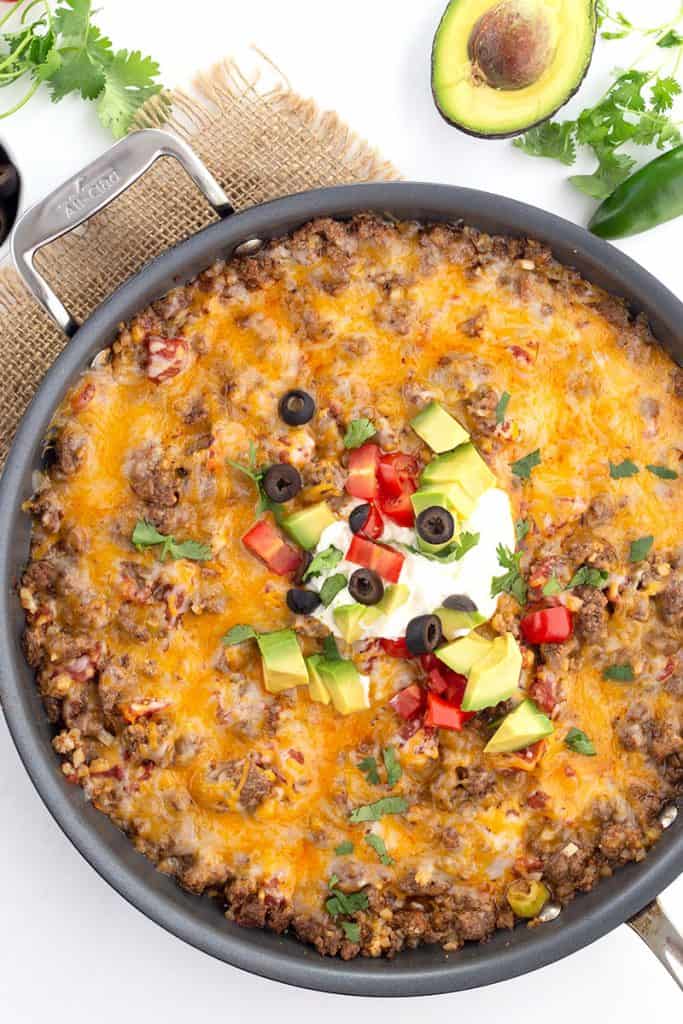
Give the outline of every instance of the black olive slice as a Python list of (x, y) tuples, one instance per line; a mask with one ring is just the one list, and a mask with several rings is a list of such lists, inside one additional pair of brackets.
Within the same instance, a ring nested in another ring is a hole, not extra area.
[(15, 167), (11, 163), (0, 164), (0, 198), (8, 198), (16, 194), (19, 182), (18, 175)]
[(355, 534), (359, 533), (365, 527), (371, 511), (371, 507), (369, 503), (364, 503), (355, 507), (349, 515), (349, 524), (351, 531)]
[(294, 614), (303, 615), (310, 615), (317, 608), (320, 603), (320, 596), (314, 591), (301, 588), (293, 588), (288, 590), (286, 597), (286, 602), (288, 607)]
[(410, 652), (415, 655), (427, 654), (433, 652), (442, 640), (442, 626), (438, 616), (431, 614), (416, 617), (409, 621), (406, 631), (406, 644)]
[(300, 426), (310, 421), (315, 413), (315, 400), (306, 392), (299, 389), (294, 389), (285, 393), (279, 401), (279, 415), (284, 422), (291, 426)]
[(302, 551), (302, 558), (299, 567), (296, 571), (292, 581), (298, 585), (303, 583), (304, 579), (313, 559), (313, 554), (309, 551)]
[(380, 577), (375, 571), (365, 568), (360, 568), (352, 573), (349, 579), (348, 588), (351, 595), (359, 604), (372, 605), (376, 604), (382, 599), (384, 592), (384, 585)]
[(439, 544), (446, 543), (451, 540), (454, 534), (455, 526), (454, 518), (448, 510), (439, 506), (432, 506), (423, 510), (418, 516), (416, 522), (416, 529), (420, 538), (428, 544)]
[(478, 607), (468, 596), (456, 594), (448, 597), (443, 601), (443, 606), (451, 610), (466, 612), (478, 612)]
[(299, 473), (294, 467), (288, 464), (276, 464), (268, 469), (262, 478), (262, 487), (268, 497), (276, 503), (284, 503), (295, 497), (302, 488), (302, 481)]

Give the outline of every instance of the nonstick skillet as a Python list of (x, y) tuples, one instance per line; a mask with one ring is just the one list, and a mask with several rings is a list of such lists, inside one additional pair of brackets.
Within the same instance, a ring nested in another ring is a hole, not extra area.
[[(638, 913), (632, 922), (683, 988), (683, 942), (654, 900), (683, 869), (683, 821), (673, 804), (663, 811), (664, 834), (643, 862), (623, 868), (572, 903), (540, 927), (499, 933), (485, 945), (468, 944), (453, 956), (434, 946), (403, 952), (394, 961), (324, 959), (292, 937), (241, 928), (225, 920), (213, 901), (186, 893), (151, 864), (108, 819), (85, 800), (81, 789), (65, 782), (50, 744), (51, 730), (21, 644), (24, 617), (16, 593), (16, 581), (28, 556), (30, 521), (20, 508), (32, 491), (32, 475), (41, 465), (42, 441), (56, 406), (96, 354), (114, 340), (118, 326), (177, 285), (187, 282), (217, 259), (257, 251), (264, 240), (288, 233), (312, 218), (323, 216), (345, 218), (364, 210), (420, 221), (464, 221), (489, 233), (530, 236), (550, 245), (556, 257), (604, 289), (626, 298), (636, 312), (645, 312), (657, 338), (679, 364), (683, 364), (683, 304), (649, 274), (610, 245), (566, 221), (525, 204), (483, 192), (436, 184), (397, 182), (343, 186), (300, 193), (235, 213), (224, 191), (187, 145), (163, 131), (151, 130), (131, 134), (25, 214), (17, 225), (10, 242), (16, 266), (32, 293), (71, 340), (46, 375), (19, 427), (0, 485), (0, 699), (17, 750), (39, 794), (61, 828), (97, 872), (138, 909), (172, 933), (219, 959), (260, 975), (306, 988), (357, 995), (406, 996), (456, 991), (507, 979), (550, 963), (582, 947)], [(83, 324), (78, 324), (34, 266), (36, 250), (87, 220), (133, 183), (160, 157), (176, 157), (222, 219), (155, 259), (108, 298)]]

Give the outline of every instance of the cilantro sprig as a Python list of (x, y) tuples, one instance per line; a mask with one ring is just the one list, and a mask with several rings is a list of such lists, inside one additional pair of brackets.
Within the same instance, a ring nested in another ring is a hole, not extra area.
[(331, 545), (314, 556), (303, 577), (303, 581), (306, 582), (314, 577), (330, 571), (336, 567), (343, 557), (343, 552), (333, 545)]
[(522, 575), (520, 565), (522, 552), (515, 552), (500, 543), (497, 548), (498, 561), (502, 568), (508, 570), (503, 574), (493, 578), (491, 582), (491, 596), (494, 597), (505, 592), (514, 596), (520, 605), (525, 605), (527, 601), (527, 583)]
[(473, 549), (479, 542), (481, 534), (464, 531), (459, 534), (457, 539), (438, 552), (428, 552), (412, 545), (395, 542), (396, 545), (429, 560), (442, 563), (449, 563), (461, 560), (467, 552)]
[(152, 547), (160, 546), (159, 559), (162, 563), (168, 558), (175, 560), (184, 558), (189, 560), (204, 561), (211, 559), (212, 555), (212, 547), (193, 540), (177, 542), (173, 536), (160, 533), (153, 524), (146, 520), (139, 520), (136, 524), (131, 537), (132, 542), (138, 551), (144, 551)]
[(408, 802), (402, 797), (386, 797), (369, 804), (359, 806), (352, 811), (349, 817), (351, 823), (358, 823), (378, 820), (385, 815), (392, 814), (401, 814), (406, 812), (409, 806)]
[(354, 449), (359, 447), (376, 434), (377, 430), (371, 421), (364, 417), (350, 421), (346, 431), (343, 442), (346, 449)]
[(388, 853), (384, 839), (380, 836), (374, 833), (370, 833), (365, 836), (365, 843), (375, 851), (380, 860), (384, 865), (389, 866), (394, 863), (394, 860)]
[(48, 0), (18, 0), (0, 19), (0, 30), (13, 18), (14, 30), (0, 32), (0, 88), (22, 82), (28, 87), (20, 100), (0, 114), (0, 118), (8, 117), (23, 107), (43, 84), (47, 85), (54, 103), (71, 94), (77, 94), (86, 101), (95, 101), (99, 119), (115, 138), (122, 138), (130, 128), (136, 113), (146, 100), (160, 92), (159, 64), (139, 51), (114, 50), (111, 42), (94, 23), (95, 13), (91, 0), (62, 0), (54, 10)]
[(281, 505), (271, 500), (264, 490), (262, 481), (270, 465), (258, 466), (257, 462), (256, 447), (253, 441), (249, 445), (248, 464), (243, 464), (231, 459), (225, 459), (227, 465), (247, 476), (253, 481), (257, 489), (258, 498), (256, 514), (260, 515), (266, 511), (270, 511), (279, 524), (284, 514)]

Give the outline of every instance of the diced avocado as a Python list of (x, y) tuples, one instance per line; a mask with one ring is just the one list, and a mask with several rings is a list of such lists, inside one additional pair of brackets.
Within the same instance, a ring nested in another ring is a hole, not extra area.
[(436, 655), (441, 661), (454, 671), (463, 675), (467, 675), (476, 661), (480, 660), (488, 654), (493, 646), (492, 642), (473, 632), (466, 636), (460, 638), (437, 650)]
[(316, 547), (324, 530), (337, 520), (326, 502), (321, 502), (310, 506), (283, 518), (281, 525), (292, 538), (305, 550), (310, 550)]
[(390, 584), (385, 587), (384, 595), (377, 605), (373, 606), (381, 615), (390, 615), (397, 609), (406, 603), (409, 597), (410, 593), (409, 587), (404, 584)]
[(501, 753), (512, 752), (526, 747), (551, 734), (554, 730), (552, 723), (548, 717), (539, 710), (533, 701), (528, 699), (520, 703), (516, 709), (507, 715), (484, 749), (485, 753)]
[(512, 634), (508, 633), (495, 638), (489, 651), (484, 658), (477, 660), (472, 666), (468, 676), (468, 682), (462, 702), (463, 710), (474, 711), (493, 706), (510, 697), (517, 691), (522, 660), (520, 648)]
[(465, 519), (471, 515), (475, 505), (481, 495), (496, 483), (495, 477), (472, 443), (462, 445), (454, 451), (438, 456), (430, 461), (422, 472), (421, 479), (422, 489), (436, 490), (446, 488), (451, 503), (461, 517)]
[(345, 715), (363, 710), (369, 707), (368, 697), (361, 677), (354, 663), (349, 660), (330, 660), (324, 659), (318, 666), (319, 673), (329, 693), (336, 710)]
[(429, 446), (436, 453), (448, 452), (469, 440), (469, 434), (438, 402), (433, 401), (410, 421), (413, 429)]
[(365, 614), (369, 609), (368, 606), (356, 603), (346, 605), (342, 605), (334, 609), (333, 614), (334, 620), (344, 640), (348, 643), (352, 643), (361, 638), (363, 631), (362, 627)]
[(256, 638), (262, 657), (265, 687), (268, 692), (275, 693), (301, 685), (308, 685), (309, 675), (295, 632), (289, 628), (274, 632), (261, 634)]
[(330, 697), (318, 670), (318, 666), (324, 659), (321, 654), (314, 654), (306, 658), (305, 662), (308, 669), (309, 677), (308, 685), (310, 698), (315, 702), (319, 702), (326, 705), (330, 703)]
[(477, 611), (463, 611), (443, 607), (439, 607), (434, 612), (440, 619), (444, 636), (449, 640), (453, 640), (458, 632), (464, 630), (471, 630), (486, 621), (486, 617), (481, 613)]

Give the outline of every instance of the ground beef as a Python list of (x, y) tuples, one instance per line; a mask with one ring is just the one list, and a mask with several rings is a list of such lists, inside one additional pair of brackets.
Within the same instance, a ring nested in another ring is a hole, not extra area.
[(473, 391), (464, 401), (465, 412), (470, 430), (477, 436), (487, 436), (494, 433), (497, 427), (496, 412), (500, 396), (489, 384), (482, 384)]
[(58, 436), (56, 442), (56, 462), (55, 469), (58, 475), (65, 477), (74, 475), (78, 470), (83, 462), (85, 456), (86, 438), (77, 428), (65, 427)]
[(614, 501), (611, 496), (604, 494), (594, 496), (582, 517), (582, 523), (586, 526), (592, 529), (596, 526), (603, 525), (608, 522), (614, 517), (615, 511)]
[(165, 508), (174, 506), (178, 500), (176, 476), (166, 461), (159, 445), (149, 444), (131, 453), (128, 461), (127, 474), (132, 489), (141, 500), (152, 505)]
[(683, 618), (683, 573), (678, 572), (671, 577), (665, 588), (658, 597), (657, 606), (662, 619), (668, 624), (674, 625), (681, 622)]
[(249, 766), (246, 778), (240, 792), (240, 802), (243, 808), (248, 811), (253, 811), (265, 800), (270, 796), (274, 785), (273, 781), (264, 770), (252, 762)]
[(607, 634), (608, 615), (607, 610), (607, 599), (601, 590), (586, 586), (575, 589), (575, 594), (584, 602), (574, 616), (574, 631), (578, 639), (587, 643), (596, 644), (604, 641)]

